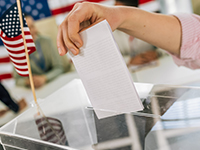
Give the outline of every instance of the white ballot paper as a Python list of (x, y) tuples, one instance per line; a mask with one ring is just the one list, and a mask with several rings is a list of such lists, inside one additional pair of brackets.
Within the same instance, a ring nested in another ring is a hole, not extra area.
[(141, 101), (134, 86), (132, 79), (122, 56), (120, 52), (112, 34), (111, 28), (106, 20), (105, 20), (81, 32), (80, 35), (83, 41), (84, 45), (80, 49), (80, 53), (75, 56), (70, 53), (71, 58), (87, 92), (89, 99), (96, 114), (99, 119), (107, 117), (124, 113), (128, 113), (142, 110), (143, 106)]

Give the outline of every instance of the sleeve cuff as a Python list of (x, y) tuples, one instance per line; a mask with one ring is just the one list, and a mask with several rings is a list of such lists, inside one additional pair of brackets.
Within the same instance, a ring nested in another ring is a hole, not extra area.
[(191, 60), (199, 59), (200, 55), (200, 52), (198, 51), (199, 47), (200, 37), (200, 16), (199, 16), (192, 14), (177, 14), (173, 15), (176, 16), (179, 20), (181, 24), (182, 32), (182, 39), (180, 53), (180, 58), (183, 59), (193, 59)]

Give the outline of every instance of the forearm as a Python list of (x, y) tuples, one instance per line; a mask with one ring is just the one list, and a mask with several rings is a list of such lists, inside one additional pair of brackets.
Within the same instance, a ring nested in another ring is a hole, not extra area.
[(174, 54), (179, 55), (180, 51), (181, 41), (181, 26), (178, 19), (177, 18), (173, 16), (169, 16), (161, 14), (151, 13), (135, 8), (129, 7), (121, 7), (120, 13), (123, 18), (122, 23), (119, 25), (118, 29), (122, 31), (135, 37), (145, 41), (151, 44), (166, 50)]

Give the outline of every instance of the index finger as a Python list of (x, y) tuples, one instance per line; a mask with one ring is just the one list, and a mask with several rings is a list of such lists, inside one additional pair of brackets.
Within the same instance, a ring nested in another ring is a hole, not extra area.
[(89, 3), (82, 3), (80, 4), (79, 4), (77, 8), (71, 12), (70, 16), (68, 18), (68, 35), (70, 40), (79, 48), (83, 45), (83, 43), (79, 34), (79, 31), (82, 29), (80, 25), (90, 20), (93, 14), (92, 7)]

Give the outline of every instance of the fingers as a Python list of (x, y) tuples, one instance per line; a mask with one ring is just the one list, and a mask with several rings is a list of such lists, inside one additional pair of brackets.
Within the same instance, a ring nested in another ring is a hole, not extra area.
[(68, 52), (68, 50), (64, 43), (63, 38), (62, 32), (61, 28), (59, 28), (57, 36), (57, 46), (59, 54), (62, 56)]
[(33, 78), (33, 83), (35, 88), (38, 88), (42, 86), (46, 83), (46, 76), (42, 75), (34, 75)]
[(59, 29), (57, 37), (57, 45), (59, 52), (60, 55), (63, 55), (67, 53), (69, 49), (74, 55), (77, 55), (79, 53), (79, 49), (83, 44), (83, 43), (79, 34), (80, 31), (83, 23), (87, 21), (87, 25), (89, 25), (91, 24), (88, 24), (88, 20), (90, 20), (92, 13), (91, 8), (89, 9), (90, 6), (89, 5), (85, 5), (85, 3), (77, 3), (72, 10), (68, 15), (61, 25), (60, 24)]
[(130, 64), (133, 65), (140, 65), (146, 63), (146, 59), (142, 57), (139, 55), (131, 59)]

